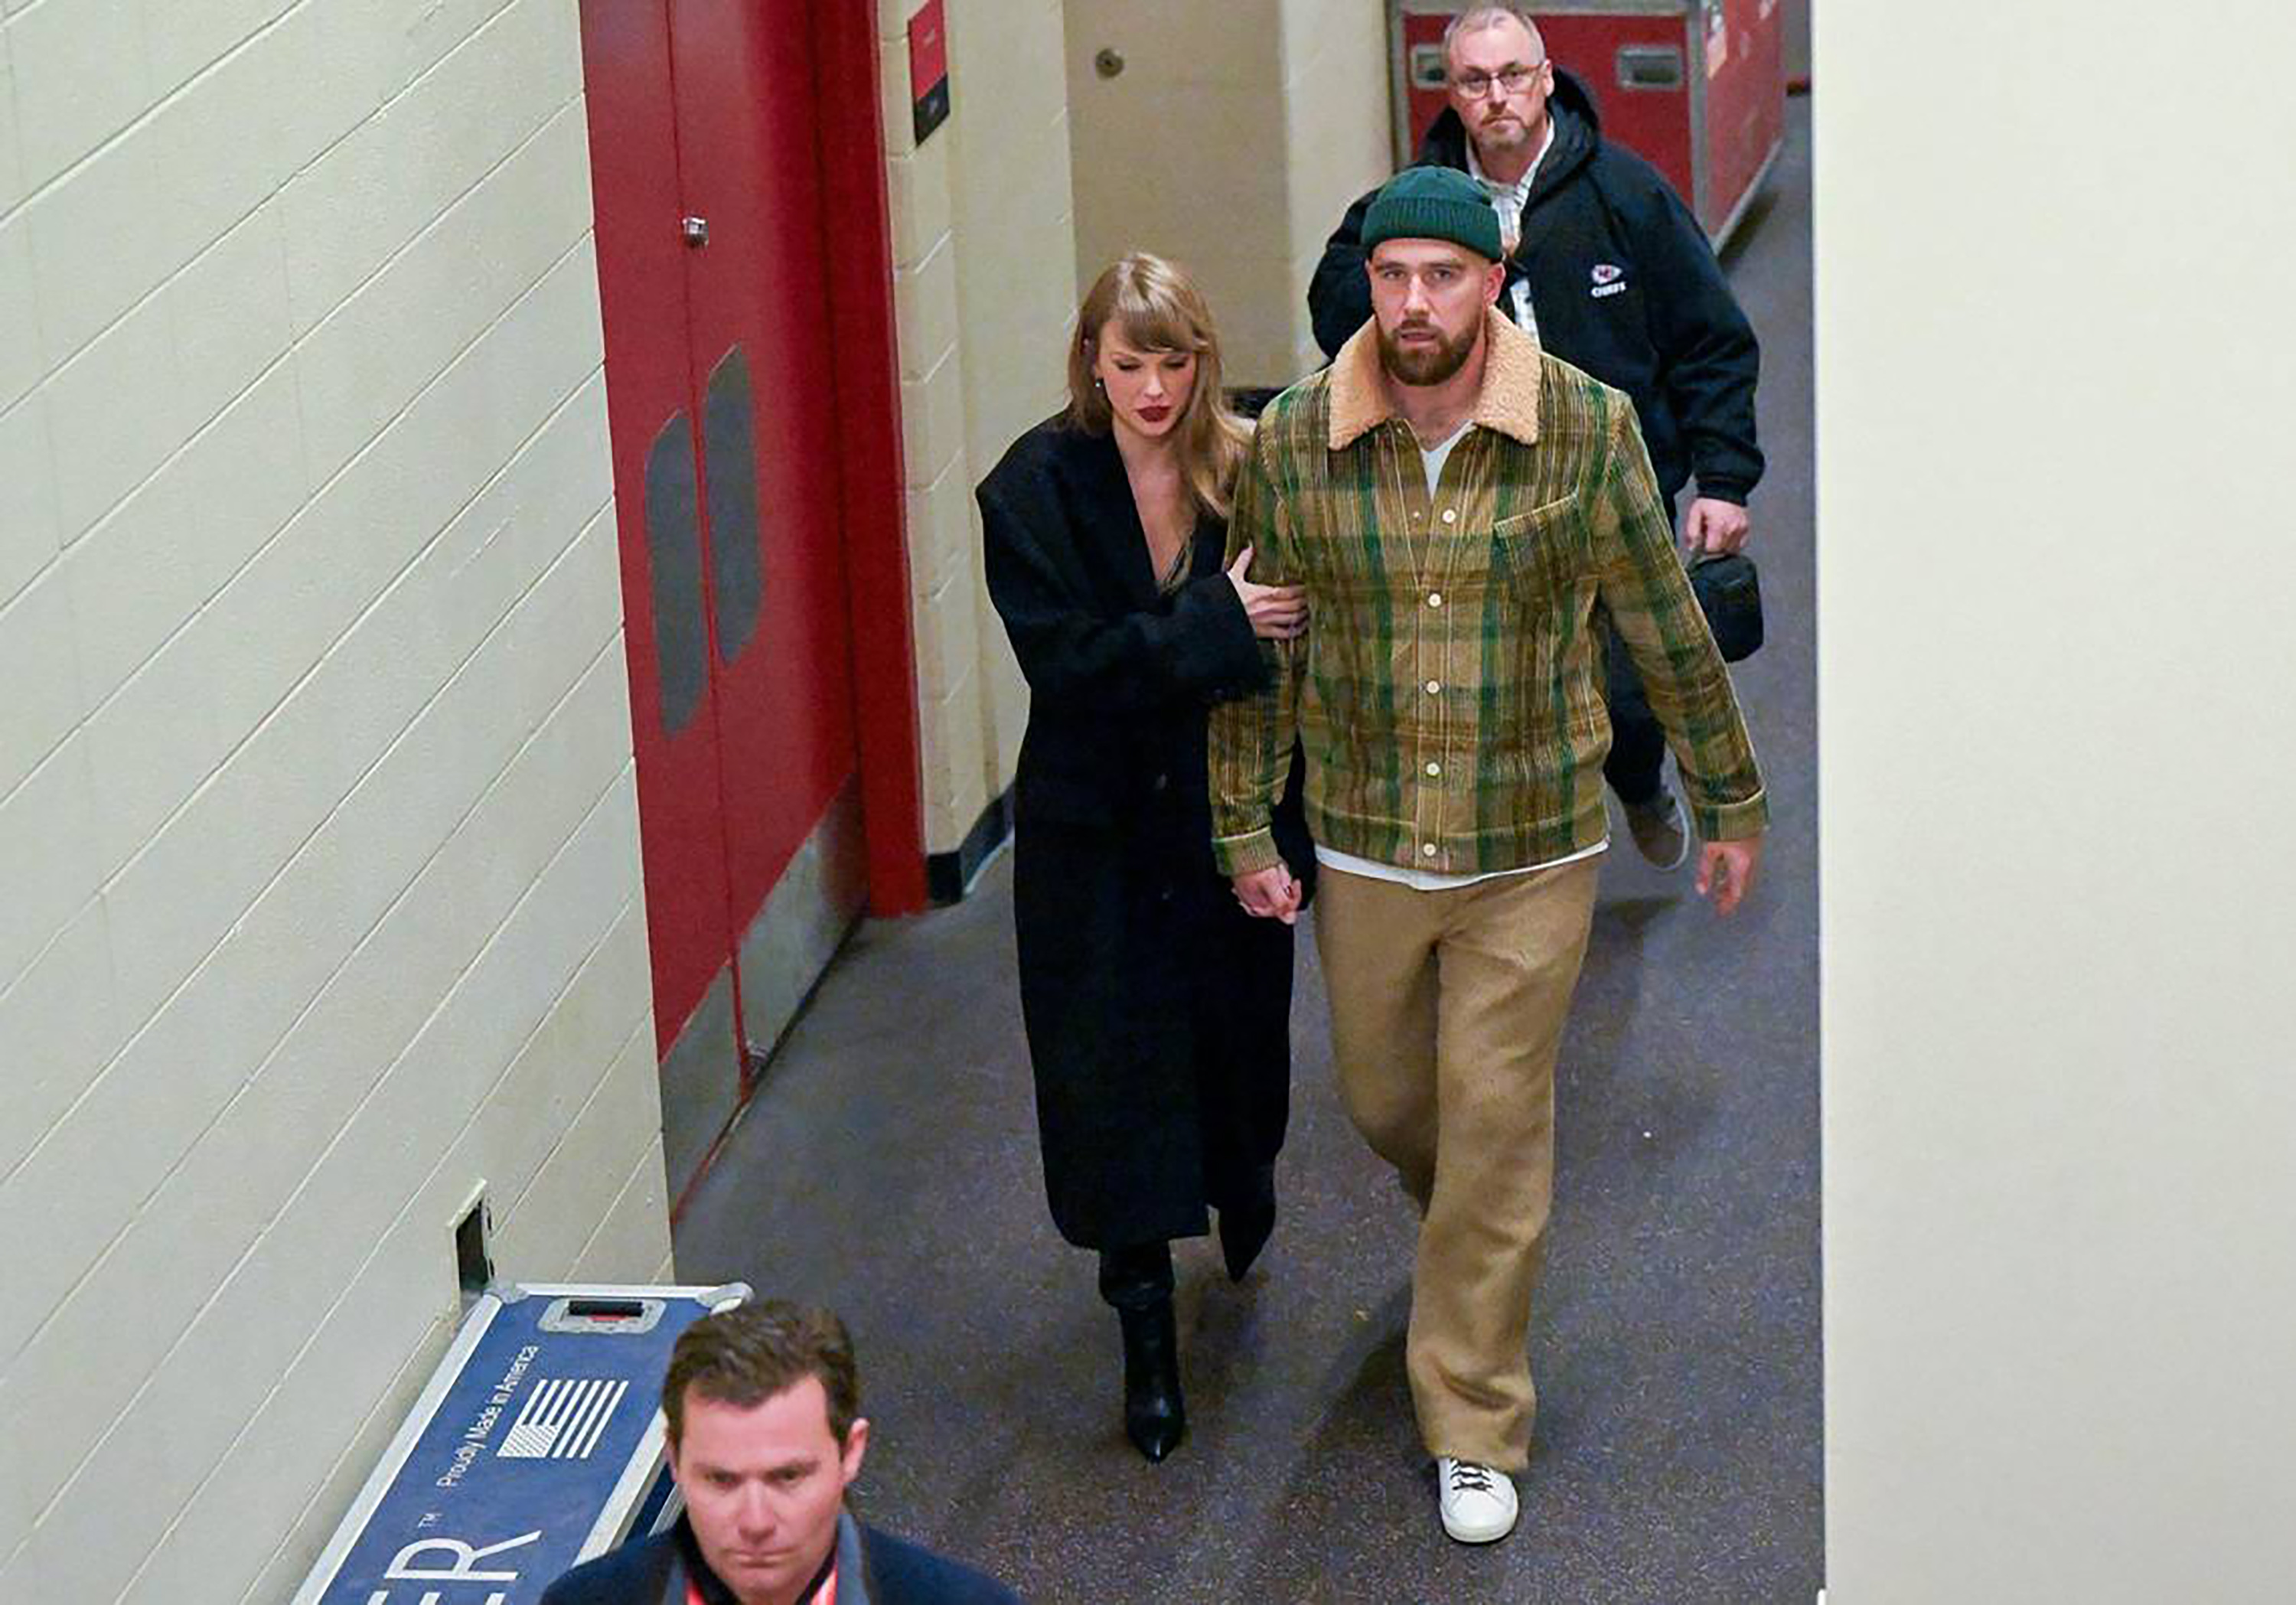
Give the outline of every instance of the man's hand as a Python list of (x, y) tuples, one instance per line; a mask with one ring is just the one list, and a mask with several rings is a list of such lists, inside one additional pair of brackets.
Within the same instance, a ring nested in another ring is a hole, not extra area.
[(1700, 897), (1712, 896), (1718, 915), (1726, 916), (1734, 913), (1756, 880), (1762, 850), (1762, 839), (1759, 836), (1734, 840), (1710, 842), (1703, 845), (1694, 887)]
[(1302, 888), (1282, 863), (1266, 868), (1231, 877), (1236, 898), (1247, 912), (1256, 917), (1275, 918), (1288, 925), (1297, 922)]
[(1693, 557), (1704, 552), (1718, 555), (1736, 553), (1745, 545), (1751, 529), (1744, 506), (1715, 498), (1702, 496), (1693, 499), (1685, 516), (1682, 533), (1685, 553)]

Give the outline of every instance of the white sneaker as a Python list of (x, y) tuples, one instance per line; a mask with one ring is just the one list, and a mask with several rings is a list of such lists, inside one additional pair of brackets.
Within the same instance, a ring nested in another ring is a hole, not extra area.
[(1452, 1539), (1465, 1544), (1488, 1544), (1505, 1537), (1513, 1529), (1518, 1519), (1518, 1494), (1511, 1478), (1505, 1472), (1485, 1465), (1445, 1456), (1438, 1458), (1439, 1508), (1444, 1529)]

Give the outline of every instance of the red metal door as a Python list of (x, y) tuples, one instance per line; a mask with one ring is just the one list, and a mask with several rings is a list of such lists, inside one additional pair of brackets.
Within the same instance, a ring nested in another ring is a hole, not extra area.
[(1687, 204), (1697, 207), (1697, 184), (1693, 157), (1692, 75), (1698, 70), (1688, 47), (1685, 12), (1695, 16), (1696, 4), (1685, 4), (1660, 15), (1538, 5), (1531, 7), (1551, 59), (1577, 75), (1595, 97), (1605, 138), (1627, 146), (1657, 167)]
[[(1706, 58), (1707, 195), (1702, 198), (1701, 220), (1718, 239), (1726, 233), (1761, 180), (1784, 138), (1784, 17), (1779, 0), (1712, 0), (1709, 12), (1709, 43)], [(1715, 44), (1718, 28), (1723, 43)]]
[[(833, 808), (846, 840), (859, 794), (851, 619), (841, 531), (853, 487), (840, 459), (832, 268), (887, 276), (881, 207), (852, 209), (879, 228), (831, 254), (813, 46), (805, 0), (585, 0), (582, 20), (640, 806), (656, 1006), (675, 1185), (745, 1090), (742, 956), (777, 880)], [(873, 141), (865, 168), (879, 184)]]
[(718, 716), (712, 690), (699, 454), (682, 221), (668, 12), (663, 0), (593, 0), (581, 9), (607, 381), (658, 1048), (666, 1052), (718, 974), (734, 939), (720, 799)]
[(857, 770), (851, 649), (840, 539), (829, 274), (873, 266), (874, 251), (837, 251), (827, 237), (806, 0), (671, 0), (669, 13), (679, 164), (678, 188), (686, 213), (707, 221), (708, 243), (685, 253), (691, 355), (703, 438), (720, 789), (731, 930), (738, 943), (792, 856)]
[(878, 96), (849, 92), (878, 70), (873, 8), (852, 3), (811, 12), (804, 0), (581, 0), (599, 271), (668, 1167), (674, 1196), (691, 1181), (749, 1087), (749, 1047), (770, 1044), (867, 891), (879, 913), (906, 913), (922, 901), (922, 876), (890, 266)]

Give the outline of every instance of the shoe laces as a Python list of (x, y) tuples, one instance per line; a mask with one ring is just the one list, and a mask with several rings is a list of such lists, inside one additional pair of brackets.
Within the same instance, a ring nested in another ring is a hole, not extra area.
[(1478, 1463), (1454, 1460), (1449, 1470), (1449, 1481), (1454, 1491), (1491, 1492), (1493, 1487), (1492, 1477), (1488, 1469)]

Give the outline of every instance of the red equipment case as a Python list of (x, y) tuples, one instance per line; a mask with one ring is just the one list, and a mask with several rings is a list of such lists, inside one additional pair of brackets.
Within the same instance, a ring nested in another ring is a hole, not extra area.
[[(1783, 141), (1784, 83), (1782, 0), (1546, 0), (1528, 7), (1552, 59), (1587, 86), (1601, 112), (1604, 137), (1629, 147), (1657, 167), (1688, 203), (1718, 249), (1737, 225), (1776, 158)], [(1446, 106), (1442, 34), (1451, 19), (1469, 7), (1439, 0), (1389, 0), (1391, 80), (1398, 165), (1410, 160), (1432, 120)]]

